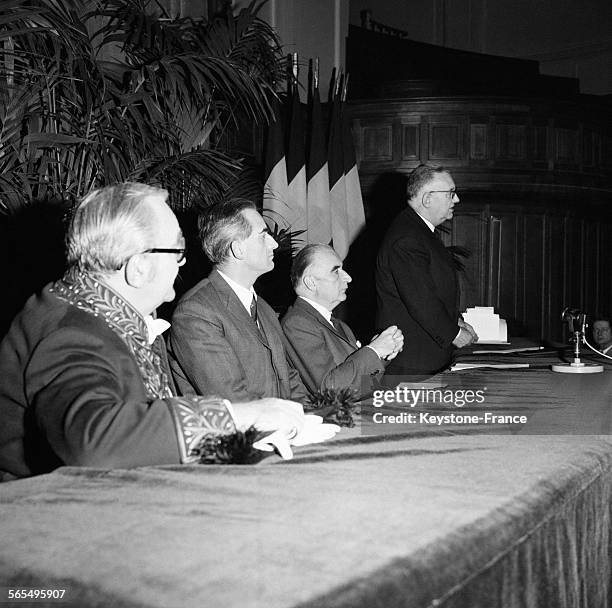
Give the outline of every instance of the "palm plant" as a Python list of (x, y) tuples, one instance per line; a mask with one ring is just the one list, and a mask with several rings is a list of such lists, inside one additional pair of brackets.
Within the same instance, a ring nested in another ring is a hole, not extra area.
[(269, 95), (274, 94), (274, 83), (281, 75), (281, 50), (274, 30), (256, 16), (260, 7), (255, 0), (238, 14), (225, 13), (207, 23), (187, 18), (169, 18), (154, 0), (0, 0), (0, 213), (11, 214), (32, 202), (58, 200), (71, 203), (96, 186), (129, 179), (157, 183), (169, 189), (173, 206), (182, 208), (214, 202), (235, 180), (241, 161), (219, 145), (226, 133), (242, 123), (264, 123), (270, 115)]

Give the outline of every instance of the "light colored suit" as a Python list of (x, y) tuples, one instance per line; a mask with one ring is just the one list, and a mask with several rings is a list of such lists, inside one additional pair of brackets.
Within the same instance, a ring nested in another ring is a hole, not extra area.
[(179, 302), (173, 315), (169, 339), (169, 358), (173, 376), (180, 394), (199, 394), (216, 395), (235, 401), (245, 401), (268, 397), (278, 397), (302, 402), (306, 400), (307, 392), (300, 380), (297, 372), (288, 362), (283, 342), (283, 334), (275, 313), (261, 297), (257, 299), (258, 318), (261, 328), (261, 332), (233, 290), (217, 271), (213, 270), (208, 278), (204, 279), (184, 295)]
[(289, 344), (288, 351), (291, 360), (309, 391), (314, 393), (323, 388), (339, 388), (351, 387), (355, 389), (360, 397), (364, 397), (371, 389), (376, 380), (380, 380), (384, 371), (384, 364), (375, 352), (369, 347), (360, 348), (351, 329), (339, 319), (335, 321), (337, 328), (332, 326), (317, 310), (299, 296), (282, 319), (282, 326)]

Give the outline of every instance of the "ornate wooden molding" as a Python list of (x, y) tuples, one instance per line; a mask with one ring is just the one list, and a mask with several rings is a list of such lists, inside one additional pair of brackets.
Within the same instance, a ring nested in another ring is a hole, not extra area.
[(524, 189), (527, 184), (536, 189), (548, 188), (558, 192), (559, 187), (591, 189), (590, 196), (612, 196), (612, 131), (607, 107), (603, 103), (559, 102), (520, 98), (448, 97), (383, 100), (355, 102), (350, 105), (361, 175), (365, 185), (380, 172), (392, 170), (407, 173), (421, 162), (445, 165), (460, 174), (465, 184), (475, 189), (496, 184)]

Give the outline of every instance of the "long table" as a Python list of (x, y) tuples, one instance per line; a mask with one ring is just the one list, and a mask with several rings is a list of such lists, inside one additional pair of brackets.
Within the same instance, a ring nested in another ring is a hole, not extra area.
[(65, 589), (64, 599), (30, 605), (165, 607), (187, 606), (279, 608), (507, 607), (609, 607), (612, 595), (610, 566), (612, 483), (611, 407), (612, 403), (612, 369), (601, 374), (574, 376), (553, 373), (542, 365), (518, 370), (485, 369), (443, 374), (435, 381), (446, 390), (477, 390), (486, 386), (485, 404), (454, 409), (463, 412), (517, 412), (529, 418), (527, 424), (493, 427), (488, 424), (378, 424), (371, 414), (387, 408), (364, 409), (359, 426), (342, 431), (334, 441), (297, 449), (291, 462), (272, 456), (253, 466), (162, 466), (123, 470), (64, 467), (46, 475), (0, 485), (0, 606), (11, 589)]

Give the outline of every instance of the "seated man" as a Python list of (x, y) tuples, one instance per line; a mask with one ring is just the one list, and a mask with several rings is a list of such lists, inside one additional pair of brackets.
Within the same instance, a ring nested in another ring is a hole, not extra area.
[(177, 386), (182, 394), (213, 394), (233, 400), (249, 400), (267, 397), (279, 397), (302, 402), (307, 398), (307, 393), (295, 369), (288, 363), (283, 343), (283, 333), (275, 313), (267, 303), (255, 293), (253, 286), (257, 278), (274, 267), (273, 253), (278, 245), (271, 235), (262, 217), (250, 201), (234, 200), (215, 205), (200, 220), (200, 236), (204, 250), (214, 266), (211, 274), (186, 293), (179, 302), (173, 315), (169, 344), (171, 369)]
[(346, 298), (346, 291), (351, 278), (342, 268), (342, 261), (331, 247), (321, 244), (312, 244), (304, 247), (296, 256), (293, 262), (291, 277), (294, 289), (298, 297), (282, 320), (282, 327), (291, 346), (289, 350), (292, 361), (310, 392), (314, 393), (323, 388), (354, 388), (359, 396), (365, 396), (372, 387), (373, 379), (379, 380), (384, 372), (385, 362), (391, 360), (401, 351), (403, 344), (402, 332), (395, 326), (388, 327), (363, 348), (356, 340), (348, 325), (332, 316), (333, 309)]
[(612, 355), (612, 331), (609, 318), (604, 315), (599, 315), (594, 319), (592, 326), (593, 339), (598, 350), (604, 354)]
[(253, 425), (265, 430), (301, 428), (304, 418), (300, 404), (273, 399), (236, 405), (219, 398), (175, 398), (167, 371), (164, 343), (156, 339), (155, 322), (151, 315), (161, 303), (174, 299), (173, 283), (186, 254), (184, 240), (175, 216), (166, 203), (166, 191), (139, 184), (121, 184), (90, 193), (74, 212), (67, 236), (69, 268), (64, 277), (30, 298), (0, 345), (0, 481), (47, 472), (62, 465), (105, 467), (129, 467), (198, 461), (203, 439)]

